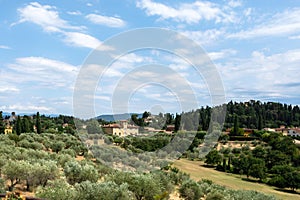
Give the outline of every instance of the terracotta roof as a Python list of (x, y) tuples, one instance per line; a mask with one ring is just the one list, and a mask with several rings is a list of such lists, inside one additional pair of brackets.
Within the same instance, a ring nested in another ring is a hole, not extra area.
[(109, 125), (104, 125), (103, 128), (120, 128), (122, 127), (118, 124), (107, 124)]
[(129, 125), (128, 124), (127, 128), (131, 129), (135, 129), (140, 127), (139, 126)]

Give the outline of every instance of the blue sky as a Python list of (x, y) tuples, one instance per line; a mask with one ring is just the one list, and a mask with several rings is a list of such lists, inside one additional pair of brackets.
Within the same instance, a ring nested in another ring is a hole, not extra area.
[[(299, 104), (300, 95), (299, 91), (300, 87), (299, 73), (300, 67), (300, 2), (293, 0), (271, 0), (267, 1), (255, 0), (231, 0), (201, 1), (187, 0), (183, 1), (167, 0), (113, 0), (107, 1), (93, 0), (54, 0), (32, 1), (0, 0), (1, 9), (0, 19), (0, 110), (7, 112), (15, 111), (18, 113), (31, 112), (72, 114), (73, 90), (78, 73), (85, 60), (90, 53), (107, 39), (125, 31), (138, 28), (151, 27), (167, 28), (176, 31), (197, 42), (207, 53), (217, 68), (222, 79), (226, 96), (226, 101), (246, 101), (252, 99), (264, 101), (277, 101), (290, 104)], [(199, 105), (211, 105), (211, 97), (204, 79), (193, 72), (193, 68), (186, 62), (172, 54), (150, 49), (131, 53), (122, 57), (111, 65), (99, 83), (94, 96), (96, 114), (112, 113), (112, 99), (119, 80), (135, 68), (151, 63), (160, 63), (174, 70), (190, 85), (196, 96)], [(147, 110), (154, 112), (180, 112), (180, 106), (183, 102), (178, 101), (176, 92), (157, 84), (145, 84), (133, 90), (130, 100), (126, 100), (130, 112), (140, 112)]]

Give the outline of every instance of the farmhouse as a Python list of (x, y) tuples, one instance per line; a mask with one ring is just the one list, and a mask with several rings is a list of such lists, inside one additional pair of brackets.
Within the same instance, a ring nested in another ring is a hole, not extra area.
[(300, 137), (300, 129), (298, 128), (291, 128), (293, 129), (289, 129), (287, 135), (293, 137)]
[(122, 137), (132, 135), (138, 135), (139, 133), (139, 128), (140, 127), (129, 124), (128, 123), (126, 120), (123, 120), (119, 122), (121, 123), (110, 124), (102, 126), (103, 129), (105, 133), (113, 135), (121, 136)]

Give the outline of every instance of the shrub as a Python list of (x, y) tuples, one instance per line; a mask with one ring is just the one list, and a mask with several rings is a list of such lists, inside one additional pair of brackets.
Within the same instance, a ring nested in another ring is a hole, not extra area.
[(181, 197), (187, 200), (199, 200), (202, 195), (203, 197), (203, 194), (201, 190), (200, 189), (199, 184), (194, 181), (190, 179), (184, 182), (179, 189), (180, 197)]
[(39, 187), (36, 193), (36, 196), (42, 198), (49, 200), (60, 200), (75, 199), (76, 195), (74, 188), (64, 181), (62, 180), (54, 180), (56, 181), (49, 182), (49, 184), (45, 187)]

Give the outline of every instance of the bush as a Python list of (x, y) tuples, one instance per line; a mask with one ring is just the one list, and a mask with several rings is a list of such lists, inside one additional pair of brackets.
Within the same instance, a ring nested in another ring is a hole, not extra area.
[(206, 200), (223, 200), (224, 199), (224, 195), (218, 192), (212, 192), (208, 194), (206, 198)]
[(76, 198), (73, 199), (78, 200), (115, 200), (117, 199), (128, 200), (132, 199), (132, 194), (133, 193), (128, 190), (128, 185), (126, 184), (117, 185), (117, 184), (113, 182), (94, 183), (88, 182), (90, 181), (86, 181), (75, 185), (76, 194)]
[(73, 185), (76, 183), (79, 183), (85, 181), (97, 182), (98, 178), (99, 178), (98, 171), (92, 165), (85, 163), (80, 163), (76, 161), (70, 161), (65, 164), (64, 171), (65, 174), (68, 182)]
[(188, 180), (184, 182), (179, 189), (180, 197), (181, 197), (187, 200), (199, 200), (202, 195), (203, 197), (203, 194), (201, 190), (200, 189), (199, 184), (192, 180)]
[(74, 158), (76, 157), (76, 152), (72, 149), (64, 149), (60, 151), (61, 154), (65, 154), (69, 155)]
[(4, 193), (5, 191), (5, 182), (1, 177), (0, 179), (0, 193)]
[(75, 199), (76, 195), (74, 188), (64, 181), (62, 180), (56, 180), (49, 183), (48, 186), (44, 187), (39, 187), (36, 193), (36, 196), (42, 198), (49, 200), (60, 200)]

